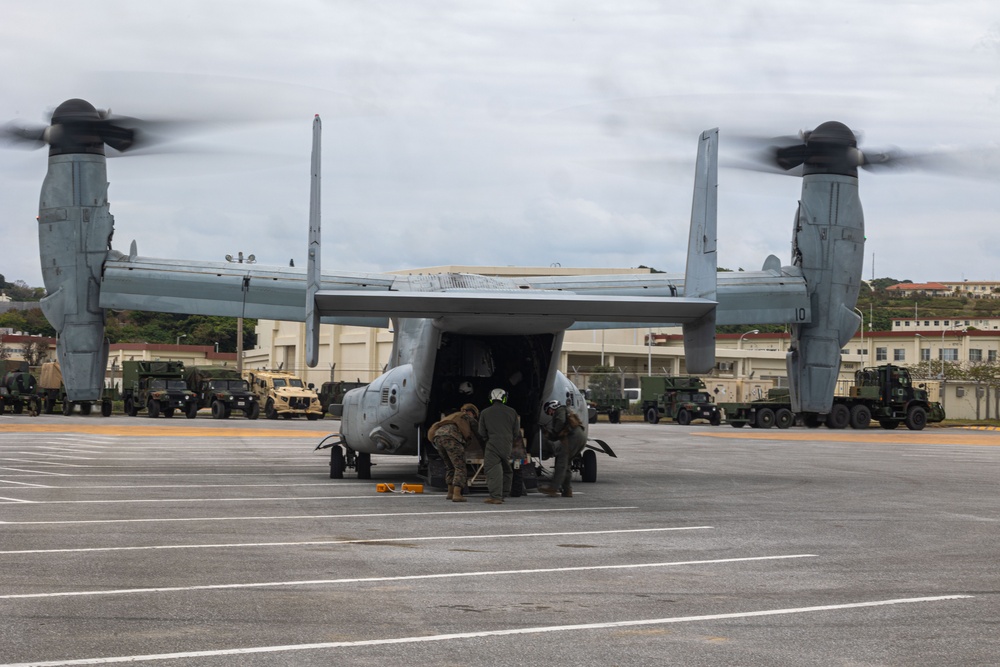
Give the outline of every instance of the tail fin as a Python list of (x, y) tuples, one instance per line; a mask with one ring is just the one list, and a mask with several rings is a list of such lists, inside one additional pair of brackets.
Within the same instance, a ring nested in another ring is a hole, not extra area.
[(316, 366), (318, 362), (319, 334), (319, 320), (315, 300), (316, 293), (319, 289), (321, 280), (320, 242), (321, 238), (320, 176), (321, 162), (321, 121), (318, 114), (314, 117), (312, 150), (308, 248), (306, 276), (307, 283), (305, 313), (306, 319), (306, 363), (311, 368)]
[[(698, 148), (684, 289), (684, 296), (715, 300), (717, 296), (717, 199), (718, 177), (718, 128), (702, 132)], [(696, 322), (683, 325), (686, 364), (688, 373), (708, 373), (715, 364), (715, 338), (716, 314), (714, 309)]]

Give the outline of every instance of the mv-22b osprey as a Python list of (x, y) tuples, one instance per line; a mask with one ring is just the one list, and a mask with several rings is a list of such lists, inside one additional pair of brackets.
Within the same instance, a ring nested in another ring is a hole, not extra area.
[(113, 117), (76, 98), (59, 105), (47, 127), (6, 126), (6, 137), (49, 146), (49, 167), (41, 191), (38, 220), (41, 263), (47, 296), (40, 305), (58, 333), (58, 353), (69, 400), (97, 400), (103, 386), (108, 350), (104, 332), (104, 310), (110, 308), (307, 322), (307, 361), (317, 364), (319, 323), (393, 327), (394, 343), (386, 371), (368, 385), (345, 395), (340, 435), (332, 466), (354, 465), (362, 477), (369, 476), (371, 453), (427, 456), (420, 439), (443, 411), (467, 401), (485, 406), (491, 388), (507, 389), (511, 404), (520, 414), (532, 452), (541, 445), (540, 423), (543, 403), (556, 399), (585, 416), (586, 407), (579, 389), (557, 368), (565, 330), (682, 324), (688, 373), (706, 373), (714, 366), (716, 324), (791, 323), (791, 342), (787, 366), (793, 405), (814, 426), (830, 412), (842, 348), (858, 329), (859, 319), (854, 310), (862, 272), (864, 233), (856, 168), (867, 163), (850, 128), (830, 121), (803, 135), (801, 144), (776, 149), (772, 155), (781, 169), (803, 166), (802, 193), (793, 227), (791, 263), (785, 266), (772, 254), (756, 272), (717, 272), (716, 241), (718, 129), (706, 131), (699, 136), (686, 270), (684, 276), (667, 274), (507, 279), (468, 274), (404, 275), (320, 272), (320, 119), (314, 118), (308, 267), (299, 268), (148, 258), (111, 249), (114, 218), (109, 211), (105, 144), (120, 152), (139, 146), (144, 136), (141, 120)]

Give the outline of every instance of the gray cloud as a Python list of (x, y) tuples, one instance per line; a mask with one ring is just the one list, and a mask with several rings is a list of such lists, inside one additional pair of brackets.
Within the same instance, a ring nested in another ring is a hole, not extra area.
[[(0, 33), (0, 119), (38, 120), (65, 98), (80, 96), (123, 115), (166, 115), (213, 120), (186, 143), (207, 152), (109, 160), (116, 248), (135, 238), (143, 255), (216, 260), (237, 250), (255, 253), (262, 263), (305, 262), (310, 120), (316, 112), (324, 118), (324, 268), (383, 270), (443, 264), (638, 266), (682, 271), (696, 138), (700, 130), (719, 125), (725, 150), (727, 133), (791, 134), (835, 117), (864, 132), (865, 145), (927, 149), (1000, 143), (1000, 7), (994, 2), (728, 2), (510, 3), (357, 3), (316, 1), (152, 4), (56, 1), (8, 8)], [(996, 277), (999, 169), (981, 180), (915, 175), (861, 176), (869, 246), (877, 274), (917, 280)], [(720, 264), (754, 270), (772, 252), (786, 262), (798, 186), (795, 179), (723, 170), (720, 188)], [(0, 193), (7, 250), (0, 273), (40, 285), (34, 224), (45, 154), (0, 151)]]

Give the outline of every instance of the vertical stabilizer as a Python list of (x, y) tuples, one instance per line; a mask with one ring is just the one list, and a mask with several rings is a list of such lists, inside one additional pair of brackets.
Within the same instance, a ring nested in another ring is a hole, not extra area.
[[(717, 300), (717, 220), (718, 156), (718, 128), (702, 132), (699, 139), (684, 289), (684, 297)], [(700, 374), (709, 372), (715, 366), (715, 338), (716, 314), (714, 309), (697, 321), (683, 326), (687, 372)]]
[(319, 320), (316, 309), (315, 296), (320, 287), (321, 275), (321, 255), (320, 251), (321, 229), (320, 173), (321, 167), (321, 121), (318, 114), (314, 117), (311, 168), (309, 230), (306, 277), (307, 281), (306, 306), (306, 362), (309, 367), (315, 367), (318, 363), (319, 333)]

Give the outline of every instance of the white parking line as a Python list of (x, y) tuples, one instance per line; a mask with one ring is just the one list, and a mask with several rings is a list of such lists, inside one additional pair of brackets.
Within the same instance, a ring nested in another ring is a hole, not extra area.
[[(514, 509), (508, 510), (496, 509), (435, 511), (425, 512), (364, 513), (348, 514), (320, 515), (257, 516), (237, 517), (197, 517), (175, 518), (116, 519), (66, 520), (38, 521), (0, 521), (0, 525), (64, 525), (178, 522), (223, 521), (253, 521), (298, 520), (360, 518), (409, 516), (423, 516), (469, 514), (538, 513), (573, 512), (595, 511), (595, 512), (638, 509), (638, 506), (625, 506), (613, 507), (603, 506), (596, 507)], [(412, 497), (410, 496), (390, 496), (395, 498)]]
[(53, 487), (49, 485), (44, 485), (17, 481), (5, 479), (0, 479), (0, 484), (11, 484), (15, 485), (28, 487), (33, 488), (43, 489), (64, 488), (62, 487)]
[(41, 471), (9, 467), (5, 466), (0, 466), (0, 470), (4, 470), (16, 472), (35, 474), (35, 475), (52, 476), (66, 477), (73, 476), (63, 473), (59, 473), (48, 471)]
[(5, 497), (0, 496), (0, 504), (9, 503), (20, 503), (35, 504), (35, 502), (33, 501), (13, 498)]
[(0, 599), (25, 599), (102, 596), (134, 594), (243, 589), (273, 587), (289, 587), (315, 585), (331, 585), (444, 579), (510, 575), (519, 576), (535, 574), (636, 569), (693, 565), (703, 565), (817, 557), (813, 554), (788, 555), (668, 562), (563, 567), (489, 571), (457, 572), (432, 574), (313, 580), (201, 585), (174, 587), (73, 591), (53, 593), (35, 593), (0, 595)]
[(246, 548), (365, 544), (449, 540), (478, 540), (541, 537), (550, 537), (639, 533), (668, 532), (711, 529), (713, 526), (690, 526), (686, 527), (670, 527), (592, 531), (548, 532), (506, 534), (456, 535), (340, 540), (283, 542), (161, 545), (141, 546), (13, 550), (0, 551), (0, 555), (27, 554), (45, 554), (91, 552), (202, 549), (233, 548)]
[(908, 604), (938, 602), (968, 599), (974, 597), (967, 595), (940, 596), (898, 599), (779, 609), (680, 617), (673, 617), (555, 626), (541, 626), (472, 632), (362, 640), (213, 650), (66, 660), (0, 665), (0, 667), (69, 667), (77, 665), (98, 665), (119, 663), (274, 653), (285, 653), (295, 651), (334, 649), (463, 640), (478, 638), (549, 633), (589, 631), (619, 628), (663, 625), (692, 622), (718, 621), (806, 613), (815, 613)]

